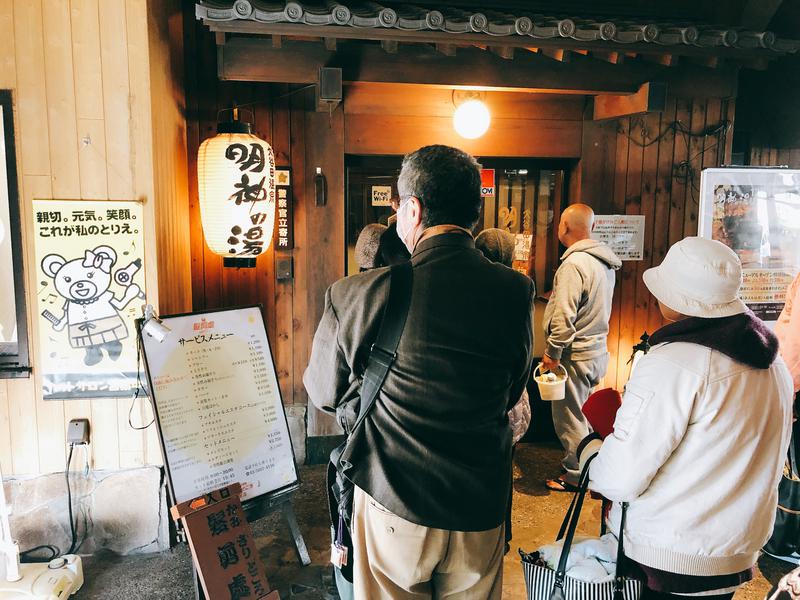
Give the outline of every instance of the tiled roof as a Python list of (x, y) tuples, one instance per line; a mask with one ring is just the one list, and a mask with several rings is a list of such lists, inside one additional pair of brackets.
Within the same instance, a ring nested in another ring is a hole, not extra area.
[(759, 49), (777, 52), (795, 52), (800, 46), (800, 41), (777, 38), (771, 31), (757, 31), (683, 23), (668, 23), (632, 20), (628, 18), (600, 20), (572, 17), (561, 17), (519, 12), (514, 14), (492, 10), (477, 10), (443, 6), (431, 8), (408, 4), (386, 5), (368, 1), (347, 1), (322, 0), (317, 3), (288, 1), (284, 2), (269, 2), (261, 0), (208, 0), (196, 4), (196, 17), (206, 22), (247, 21), (265, 24), (295, 24), (313, 26), (331, 26), (378, 29), (459, 34), (482, 34), (491, 37), (530, 39), (532, 46), (539, 40), (567, 39), (586, 43), (605, 42), (610, 46), (641, 43), (669, 47), (689, 46), (712, 49), (717, 48)]

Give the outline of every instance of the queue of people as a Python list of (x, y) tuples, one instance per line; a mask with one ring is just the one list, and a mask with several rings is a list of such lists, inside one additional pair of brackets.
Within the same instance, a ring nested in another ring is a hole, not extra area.
[[(534, 283), (509, 267), (514, 246), (509, 234), (495, 229), (471, 235), (480, 213), (480, 168), (474, 158), (458, 149), (431, 145), (405, 156), (398, 181), (399, 202), (392, 240), (399, 240), (410, 255), (408, 302), (398, 310), (402, 253), (377, 258), (386, 230), (367, 233), (357, 252), (362, 273), (345, 278), (330, 286), (304, 379), (310, 399), (319, 409), (335, 414), (349, 436), (344, 452), (334, 458), (354, 488), (350, 509), (341, 509), (332, 555), (352, 568), (352, 596), (361, 600), (447, 598), (461, 600), (501, 599), (503, 557), (508, 548), (512, 447), (531, 420), (526, 390), (533, 367)], [(777, 504), (777, 489), (790, 439), (792, 403), (796, 386), (780, 354), (778, 338), (738, 300), (742, 265), (733, 251), (717, 241), (688, 237), (670, 249), (662, 264), (643, 275), (668, 324), (651, 337), (652, 350), (637, 364), (625, 391), (612, 433), (605, 440), (594, 434), (580, 409), (608, 367), (606, 345), (616, 271), (622, 263), (608, 247), (590, 238), (594, 216), (590, 207), (573, 203), (561, 216), (558, 237), (566, 248), (544, 316), (546, 370), (564, 368), (568, 377), (565, 400), (552, 403), (554, 425), (565, 451), (563, 472), (544, 484), (553, 491), (573, 491), (586, 464), (592, 488), (612, 503), (611, 531), (619, 531), (622, 503), (628, 512), (623, 526), (627, 573), (645, 581), (645, 597), (701, 596), (726, 600), (751, 576), (760, 549), (770, 536)], [(396, 327), (396, 351), (384, 351), (395, 312), (403, 312)], [(364, 406), (363, 389), (375, 389), (374, 401)], [(347, 529), (353, 542), (345, 548), (342, 527)], [(781, 340), (780, 353), (793, 350)]]

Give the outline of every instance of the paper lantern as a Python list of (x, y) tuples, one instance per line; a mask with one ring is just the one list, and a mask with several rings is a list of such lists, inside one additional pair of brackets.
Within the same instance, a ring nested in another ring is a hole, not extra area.
[(234, 121), (218, 123), (218, 134), (202, 143), (198, 152), (198, 189), (202, 223), (205, 239), (211, 251), (224, 257), (224, 266), (255, 267), (255, 258), (268, 249), (273, 236), (275, 216), (275, 164), (273, 151), (269, 144), (251, 133), (250, 124), (239, 120), (234, 109)]

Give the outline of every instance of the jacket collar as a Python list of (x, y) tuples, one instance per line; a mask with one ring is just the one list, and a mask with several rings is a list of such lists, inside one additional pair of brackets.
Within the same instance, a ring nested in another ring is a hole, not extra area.
[(412, 258), (435, 248), (448, 246), (452, 247), (475, 248), (475, 244), (474, 239), (466, 230), (462, 231), (451, 229), (444, 233), (434, 233), (428, 237), (424, 237), (418, 243), (412, 255)]

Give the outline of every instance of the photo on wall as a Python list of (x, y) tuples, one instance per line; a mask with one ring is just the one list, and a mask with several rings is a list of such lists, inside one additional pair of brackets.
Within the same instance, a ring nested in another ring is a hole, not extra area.
[(776, 168), (717, 168), (703, 170), (701, 181), (699, 236), (723, 242), (739, 256), (743, 269), (743, 283), (740, 296), (754, 313), (769, 324), (777, 320), (785, 302), (787, 289), (800, 268), (800, 171)]
[(43, 395), (45, 399), (67, 399), (129, 396), (137, 387), (138, 373), (135, 319), (140, 316), (145, 302), (143, 212), (141, 203), (128, 201), (36, 200), (33, 204), (37, 293), (37, 312)]

